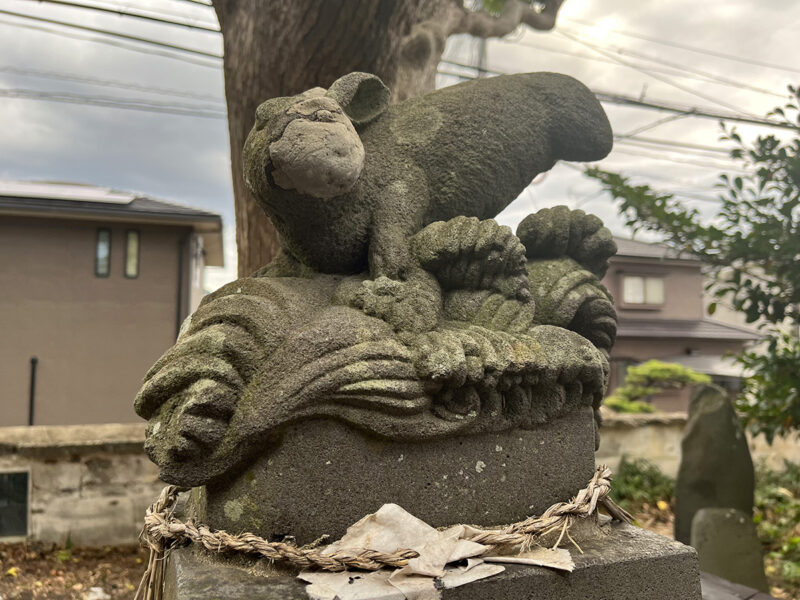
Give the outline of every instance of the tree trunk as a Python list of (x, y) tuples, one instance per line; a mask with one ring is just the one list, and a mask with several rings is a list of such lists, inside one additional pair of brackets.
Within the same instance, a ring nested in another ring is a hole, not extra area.
[(242, 147), (254, 121), (255, 110), (260, 103), (272, 97), (296, 94), (316, 86), (327, 87), (337, 78), (353, 70), (377, 74), (393, 92), (393, 100), (401, 100), (433, 89), (436, 71), (447, 37), (454, 33), (469, 33), (482, 37), (501, 36), (511, 32), (521, 22), (538, 29), (552, 29), (561, 0), (547, 0), (542, 11), (518, 0), (507, 0), (503, 14), (496, 18), (464, 10), (463, 0), (213, 0), (224, 41), (224, 69), (235, 205), (239, 277), (247, 276), (270, 261), (279, 248), (276, 232), (247, 189), (243, 180)]

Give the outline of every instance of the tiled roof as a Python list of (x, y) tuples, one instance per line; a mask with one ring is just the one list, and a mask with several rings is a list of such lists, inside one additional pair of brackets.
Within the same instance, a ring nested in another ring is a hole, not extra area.
[(203, 221), (222, 221), (219, 214), (147, 197), (96, 186), (55, 182), (0, 182), (0, 211), (8, 212), (43, 213), (68, 213), (75, 216), (82, 214), (89, 216), (97, 214), (138, 217), (153, 216), (172, 220)]
[(641, 319), (619, 319), (617, 338), (654, 338), (658, 339), (671, 338), (734, 340), (756, 340), (761, 337), (758, 332), (752, 329), (733, 325), (709, 319), (687, 320)]
[(699, 260), (687, 253), (679, 253), (663, 244), (657, 243), (649, 243), (615, 236), (614, 240), (618, 247), (617, 256), (679, 260), (690, 260), (694, 261)]
[(12, 182), (0, 181), (0, 214), (40, 218), (44, 217), (68, 219), (104, 220), (133, 223), (150, 223), (172, 226), (190, 227), (203, 238), (207, 266), (224, 266), (222, 240), (222, 220), (219, 214), (127, 192), (122, 192), (108, 188), (81, 184), (58, 182)]

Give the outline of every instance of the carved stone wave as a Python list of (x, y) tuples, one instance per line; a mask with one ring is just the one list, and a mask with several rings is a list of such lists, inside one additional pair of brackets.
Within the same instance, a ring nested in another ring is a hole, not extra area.
[[(608, 292), (580, 261), (590, 257), (588, 266), (597, 272), (603, 265), (586, 247), (598, 247), (600, 238), (611, 240), (608, 231), (584, 227), (564, 249), (568, 256), (542, 257), (526, 247), (511, 231), (492, 222), (462, 217), (429, 225), (412, 240), (412, 252), (432, 284), (429, 302), (439, 302), (437, 327), (424, 331), (400, 331), (353, 300), (369, 281), (366, 275), (346, 277), (318, 273), (303, 277), (252, 277), (238, 280), (207, 296), (183, 329), (177, 343), (150, 370), (136, 402), (136, 411), (149, 421), (146, 449), (168, 482), (198, 486), (236, 470), (280, 441), (282, 427), (299, 420), (320, 417), (337, 419), (386, 439), (427, 440), (454, 435), (534, 427), (583, 406), (599, 407), (608, 378), (607, 351), (613, 341), (616, 323)], [(386, 307), (396, 305), (398, 299), (388, 294)]]

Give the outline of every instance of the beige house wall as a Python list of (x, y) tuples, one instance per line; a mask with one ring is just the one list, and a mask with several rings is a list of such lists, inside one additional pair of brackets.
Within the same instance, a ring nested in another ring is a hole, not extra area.
[[(184, 268), (179, 316), (178, 264), (188, 265), (190, 228), (86, 221), (3, 217), (0, 221), (0, 401), (0, 426), (27, 425), (31, 357), (38, 357), (34, 419), (36, 425), (123, 422), (138, 421), (131, 405), (145, 372), (174, 341), (177, 323), (187, 312), (190, 295), (188, 269)], [(106, 227), (112, 231), (111, 276), (104, 278), (94, 276), (97, 228)], [(125, 230), (140, 230), (140, 265), (138, 278), (130, 279), (123, 276)]]
[[(703, 299), (703, 281), (699, 262), (657, 261), (650, 259), (638, 259), (622, 257), (615, 257), (610, 260), (610, 267), (603, 281), (614, 297), (619, 317), (623, 319), (654, 319), (678, 319), (683, 320), (704, 318)], [(622, 293), (622, 283), (624, 275), (642, 275), (659, 276), (664, 278), (665, 301), (663, 305), (658, 307), (624, 305)]]

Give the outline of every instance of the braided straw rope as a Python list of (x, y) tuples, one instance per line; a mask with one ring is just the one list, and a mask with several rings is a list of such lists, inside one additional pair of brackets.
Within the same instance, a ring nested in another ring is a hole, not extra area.
[[(146, 512), (144, 525), (139, 540), (151, 550), (149, 563), (134, 600), (160, 600), (166, 554), (170, 548), (189, 542), (195, 543), (214, 553), (243, 553), (290, 565), (302, 570), (342, 571), (347, 569), (376, 570), (386, 567), (398, 568), (406, 565), (409, 559), (419, 556), (415, 550), (399, 549), (389, 554), (372, 550), (342, 550), (324, 555), (319, 548), (319, 541), (302, 547), (283, 542), (270, 542), (251, 533), (232, 535), (223, 530), (215, 531), (205, 525), (182, 521), (173, 516), (178, 494), (187, 489), (168, 485), (162, 491), (158, 499)], [(555, 545), (559, 544), (565, 534), (571, 539), (568, 530), (576, 518), (587, 518), (595, 514), (598, 505), (602, 505), (614, 519), (630, 523), (634, 520), (608, 496), (611, 484), (611, 469), (600, 465), (586, 487), (582, 489), (572, 501), (555, 503), (540, 516), (527, 519), (499, 530), (479, 530), (465, 539), (488, 546), (487, 551), (500, 547), (529, 547), (539, 538), (556, 530), (561, 532)]]

